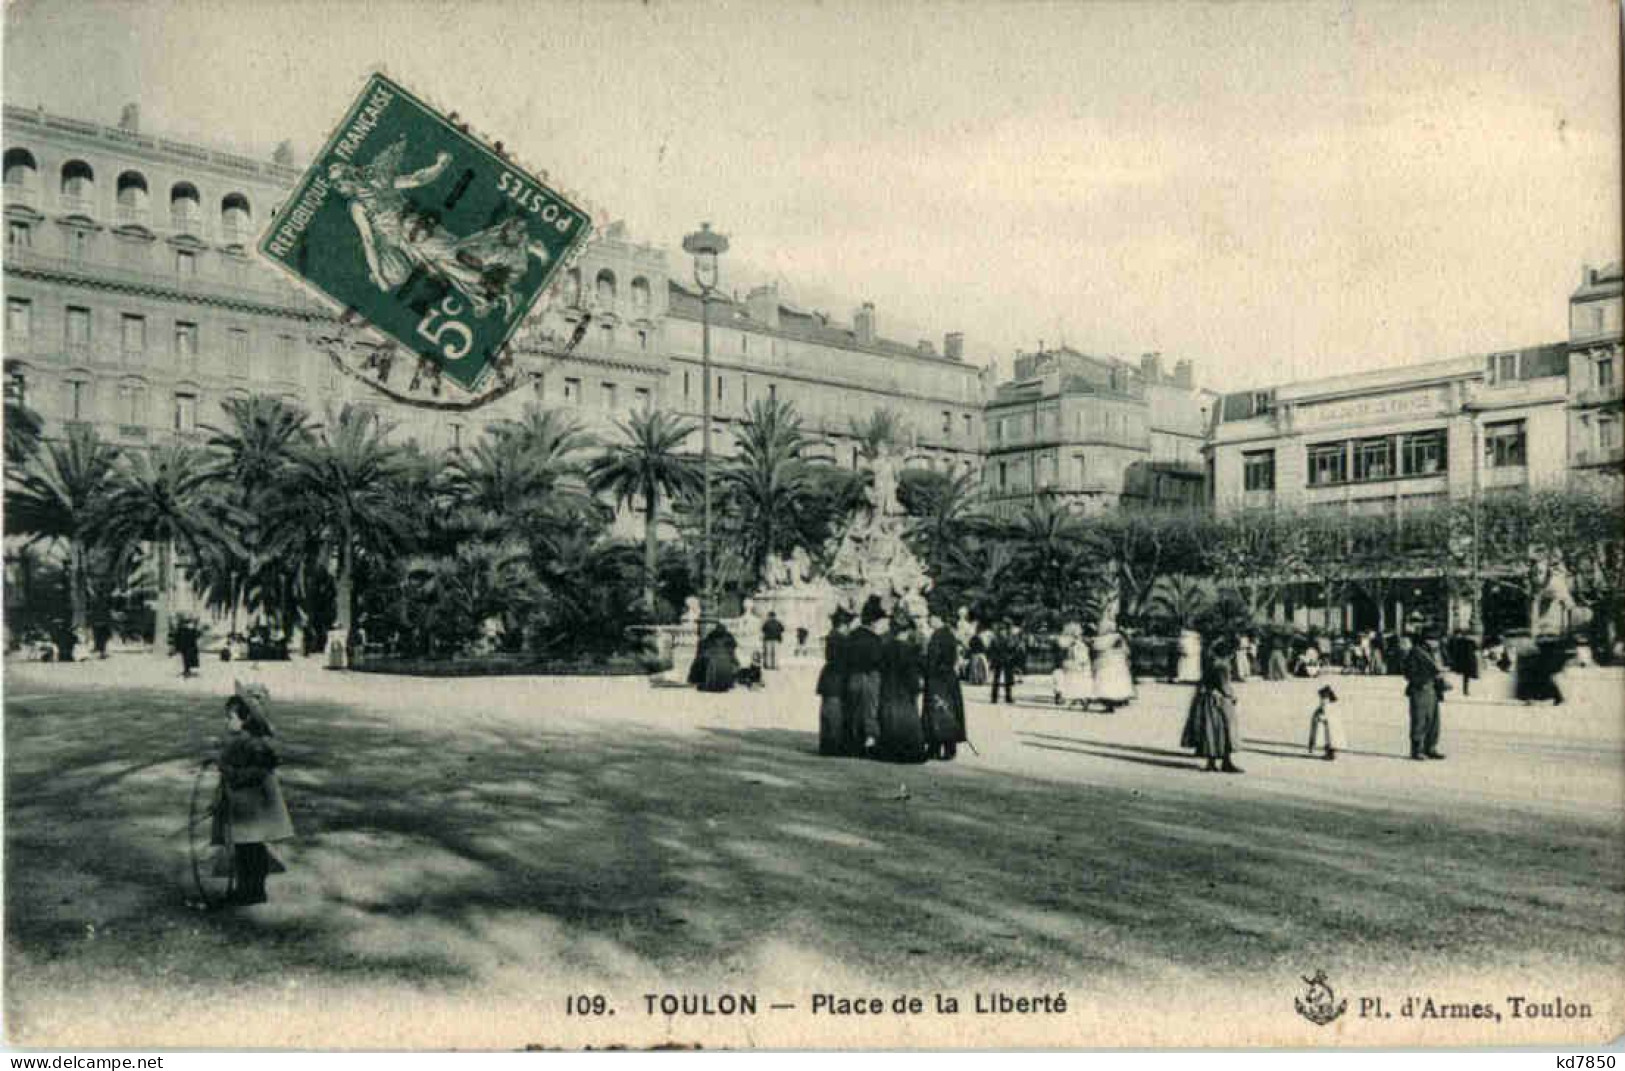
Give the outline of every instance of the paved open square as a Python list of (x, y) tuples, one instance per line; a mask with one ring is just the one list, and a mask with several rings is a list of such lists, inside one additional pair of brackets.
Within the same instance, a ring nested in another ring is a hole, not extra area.
[[(1409, 761), (1401, 679), (1337, 677), (1348, 741), (1334, 763), (1304, 749), (1316, 681), (1240, 684), (1244, 775), (1207, 774), (1177, 743), (1190, 688), (1142, 681), (1138, 702), (1113, 716), (1056, 710), (1034, 678), (1009, 707), (969, 689), (971, 750), (954, 763), (907, 766), (818, 757), (811, 670), (770, 673), (768, 689), (716, 695), (653, 687), (642, 678), (426, 680), (325, 672), (313, 661), (246, 667), (206, 662), (201, 679), (175, 680), (173, 664), (133, 655), (74, 665), (10, 664), (6, 681), (7, 1021), (25, 1045), (69, 1031), (84, 1041), (194, 1044), (214, 1029), (199, 1011), (216, 1000), (249, 1007), (238, 1044), (316, 1042), (337, 1025), (377, 1043), (564, 1044), (547, 979), (611, 995), (633, 1036), (664, 1028), (678, 1041), (702, 1026), (645, 1017), (644, 993), (754, 992), (766, 1001), (805, 1002), (813, 992), (942, 989), (1062, 992), (1083, 1009), (1144, 991), (1212, 1001), (1253, 986), (1288, 999), (1317, 968), (1348, 985), (1423, 963), (1456, 981), (1486, 973), (1569, 981), (1569, 995), (1625, 951), (1621, 678), (1605, 670), (1572, 673), (1565, 707), (1458, 697), (1444, 704), (1444, 762)], [(269, 905), (249, 911), (207, 913), (192, 906), (184, 830), (193, 771), (210, 752), (233, 673), (268, 683), (296, 829)], [(370, 1010), (399, 999), (417, 1011), (364, 1027)], [(863, 1040), (836, 1023), (820, 1044)], [(1594, 993), (1599, 1016), (1618, 988)]]

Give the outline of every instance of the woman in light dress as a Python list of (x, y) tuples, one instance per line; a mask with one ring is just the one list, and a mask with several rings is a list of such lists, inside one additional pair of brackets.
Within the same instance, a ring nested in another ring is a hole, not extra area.
[(1135, 694), (1133, 679), (1129, 664), (1127, 643), (1121, 633), (1114, 630), (1096, 635), (1093, 645), (1093, 681), (1094, 699), (1099, 702), (1109, 711), (1132, 702)]
[(1178, 658), (1175, 673), (1175, 682), (1195, 684), (1200, 682), (1202, 675), (1202, 636), (1194, 630), (1186, 629), (1181, 632), (1178, 641)]
[(1055, 692), (1057, 705), (1075, 706), (1086, 711), (1094, 697), (1093, 667), (1088, 645), (1083, 638), (1081, 625), (1075, 622), (1065, 626), (1059, 645), (1063, 660), (1055, 673)]

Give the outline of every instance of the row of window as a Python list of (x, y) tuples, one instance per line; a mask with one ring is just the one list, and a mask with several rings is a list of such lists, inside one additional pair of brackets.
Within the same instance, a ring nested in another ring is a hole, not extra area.
[[(1099, 432), (1109, 437), (1122, 437), (1132, 440), (1144, 433), (1146, 420), (1138, 414), (1091, 407), (1077, 411), (1074, 430), (1080, 436)], [(1043, 437), (1054, 433), (1062, 421), (1059, 412), (1052, 410), (1041, 410), (1035, 414), (1013, 414), (1000, 417), (993, 422), (995, 444), (1018, 443), (1036, 427), (1037, 436)]]
[[(166, 354), (180, 367), (195, 367), (200, 353), (199, 323), (176, 319), (167, 345), (157, 344), (149, 329), (149, 318), (143, 314), (122, 312), (119, 319), (119, 351), (127, 364), (142, 364), (149, 358)], [(250, 333), (246, 328), (228, 327), (224, 333), (224, 351), (228, 374), (240, 377), (268, 378), (273, 368), (289, 378), (297, 374), (298, 339), (289, 333), (277, 335), (272, 368), (253, 360)], [(68, 355), (89, 359), (92, 350), (94, 317), (89, 307), (69, 305), (64, 308), (63, 341)], [(5, 324), (8, 348), (30, 349), (35, 328), (33, 303), (29, 298), (7, 298)]]
[[(1000, 492), (1032, 490), (1026, 477), (1030, 474), (1033, 487), (1040, 489), (1054, 488), (1061, 482), (1062, 458), (1058, 456), (1044, 455), (1028, 461), (999, 461), (997, 471), (997, 488)], [(1087, 454), (1074, 454), (1072, 464), (1076, 486), (1081, 487), (1088, 485), (1092, 471), (1095, 479), (1110, 486), (1121, 480), (1124, 474), (1124, 463), (1120, 458), (1100, 457), (1091, 468)]]
[[(86, 161), (75, 159), (62, 164), (59, 175), (58, 191), (63, 208), (88, 214), (93, 212), (96, 184), (95, 171)], [(115, 185), (115, 201), (120, 217), (129, 221), (142, 221), (149, 210), (151, 198), (147, 178), (139, 171), (131, 169), (119, 173)], [(193, 229), (202, 222), (202, 199), (197, 187), (188, 181), (173, 183), (169, 191), (169, 205), (173, 227), (182, 230)], [(10, 196), (15, 197), (15, 191), (35, 192), (39, 187), (38, 164), (28, 149), (8, 149), (4, 156), (4, 182)], [(234, 191), (222, 197), (219, 208), (221, 226), (225, 232), (246, 234), (253, 226), (252, 206), (246, 194)]]
[[(618, 296), (616, 275), (612, 270), (605, 268), (599, 271), (594, 280), (593, 299), (595, 308), (600, 311), (614, 311), (617, 307)], [(653, 305), (650, 281), (642, 276), (636, 276), (630, 284), (630, 311), (633, 316), (649, 316)], [(582, 274), (580, 268), (571, 268), (566, 275), (563, 294), (565, 306), (580, 307), (584, 302)]]
[[(117, 384), (116, 407), (111, 418), (126, 429), (142, 435), (152, 423), (151, 388), (147, 383), (131, 381)], [(96, 408), (96, 384), (82, 376), (72, 376), (62, 381), (60, 419), (72, 422), (92, 421), (107, 416)], [(176, 388), (169, 393), (169, 404), (160, 424), (181, 432), (197, 430), (199, 394), (194, 388)], [(21, 405), (38, 404), (26, 373), (14, 370), (7, 374), (6, 395)]]

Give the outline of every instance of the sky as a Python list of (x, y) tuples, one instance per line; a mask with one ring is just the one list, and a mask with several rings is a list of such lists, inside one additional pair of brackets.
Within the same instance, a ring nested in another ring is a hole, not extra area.
[(590, 2), (214, 0), (210, 2), (11, 0), (4, 15), (4, 91), (7, 102), (114, 124), (124, 102), (140, 102), (143, 130), (264, 154), (285, 138), (307, 159), (377, 67), (450, 110), (641, 239), (668, 247), (673, 279), (689, 274), (680, 238), (704, 220), (731, 237), (722, 285), (733, 290), (776, 280), (786, 298), (846, 321), (861, 301), (876, 303), (879, 333), (907, 343), (964, 331), (968, 359), (979, 362), (1061, 342), (1091, 353), (1191, 359), (1204, 386), (1234, 389), (1560, 340), (1582, 268), (1621, 257), (1619, 9), (1608, 0), (1453, 0), (1444, 3), (908, 2)]

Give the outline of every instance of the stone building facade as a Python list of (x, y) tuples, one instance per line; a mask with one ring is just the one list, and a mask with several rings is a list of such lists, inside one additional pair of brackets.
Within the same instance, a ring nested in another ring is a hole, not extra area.
[[(605, 227), (515, 338), (517, 362), (531, 377), (527, 386), (481, 409), (459, 415), (397, 405), (339, 372), (314, 343), (332, 330), (332, 312), (256, 258), (252, 245), (300, 173), (286, 146), (268, 161), (142, 132), (134, 105), (116, 127), (9, 106), (5, 108), (6, 389), (43, 415), (49, 435), (73, 421), (91, 424), (110, 442), (139, 446), (173, 436), (201, 438), (228, 397), (267, 392), (300, 402), (320, 417), (347, 402), (371, 408), (397, 425), (396, 437), (431, 450), (459, 449), (496, 421), (518, 415), (527, 403), (576, 409), (589, 429), (611, 436), (615, 422), (650, 404), (699, 420), (701, 412), (700, 309), (698, 295), (671, 279), (666, 250), (630, 239), (621, 223)], [(716, 427), (721, 432), (743, 417), (753, 399), (779, 397), (795, 402), (825, 457), (852, 462), (851, 416), (885, 408), (901, 417), (911, 461), (961, 473), (978, 469), (984, 376), (964, 359), (964, 336), (948, 334), (940, 354), (930, 344), (901, 345), (877, 334), (873, 306), (862, 307), (849, 327), (780, 301), (773, 289), (761, 289), (742, 302), (719, 297), (711, 308)], [(573, 352), (560, 356), (579, 321), (590, 315), (590, 328)], [(732, 439), (724, 433), (713, 444), (725, 453)]]
[(1201, 506), (1203, 473), (1200, 452), (1212, 396), (1194, 387), (1192, 364), (1181, 360), (1171, 375), (1163, 373), (1159, 355), (1147, 354), (1139, 366), (1062, 347), (1017, 356), (1011, 381), (1001, 385), (986, 406), (984, 491), (995, 513), (1013, 515), (1044, 496), (1051, 496), (1086, 514), (1124, 507)]
[(1625, 463), (1625, 437), (1622, 432), (1622, 330), (1622, 296), (1625, 292), (1625, 274), (1619, 261), (1600, 269), (1587, 266), (1583, 269), (1581, 286), (1571, 295), (1568, 364), (1569, 441), (1571, 462), (1576, 471), (1620, 473)]

